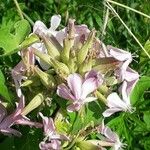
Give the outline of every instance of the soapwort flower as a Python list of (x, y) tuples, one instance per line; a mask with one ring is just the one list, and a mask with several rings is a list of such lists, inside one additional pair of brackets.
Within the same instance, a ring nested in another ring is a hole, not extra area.
[(40, 113), (39, 113), (43, 120), (44, 133), (45, 137), (42, 142), (40, 142), (39, 146), (41, 150), (60, 150), (61, 148), (61, 140), (69, 140), (69, 138), (67, 136), (59, 134), (56, 131), (55, 126), (52, 118), (49, 118), (42, 115), (44, 114)]
[(39, 123), (35, 122), (31, 122), (26, 116), (22, 115), (23, 110), (25, 106), (25, 103), (24, 96), (21, 96), (19, 103), (20, 104), (16, 104), (17, 106), (16, 111), (11, 114), (7, 116), (6, 117), (7, 113), (6, 109), (0, 102), (0, 115), (1, 113), (0, 118), (0, 132), (4, 134), (5, 135), (11, 136), (9, 135), (21, 136), (21, 133), (18, 131), (10, 127), (16, 124), (26, 125), (38, 127), (42, 127), (43, 126)]
[[(103, 119), (102, 124), (101, 126), (97, 128), (99, 133), (105, 136), (104, 140), (102, 141), (104, 142), (100, 141), (102, 142), (100, 143), (105, 143), (106, 141), (106, 145), (105, 146), (112, 146), (113, 150), (120, 150), (126, 145), (122, 143), (121, 142), (118, 135), (114, 132), (108, 127), (104, 125), (104, 121)], [(104, 144), (102, 145), (104, 146)]]
[(67, 110), (71, 112), (73, 111), (77, 111), (86, 103), (96, 100), (97, 98), (89, 96), (88, 95), (95, 91), (102, 83), (103, 81), (101, 74), (97, 73), (97, 72), (92, 70), (85, 75), (84, 80), (81, 75), (76, 73), (68, 75), (67, 82), (68, 86), (67, 86), (64, 84), (59, 85), (57, 90), (57, 94), (65, 99), (71, 100), (72, 104), (69, 105), (67, 109)]
[(116, 92), (111, 93), (107, 98), (107, 105), (109, 108), (104, 111), (103, 114), (104, 117), (108, 117), (115, 113), (115, 112), (124, 111), (126, 111), (124, 112), (128, 111), (132, 113), (134, 111), (134, 107), (133, 109), (130, 103), (130, 99), (128, 95), (127, 94), (126, 90), (127, 86), (127, 82), (125, 81), (124, 80), (122, 87), (121, 86), (122, 100)]

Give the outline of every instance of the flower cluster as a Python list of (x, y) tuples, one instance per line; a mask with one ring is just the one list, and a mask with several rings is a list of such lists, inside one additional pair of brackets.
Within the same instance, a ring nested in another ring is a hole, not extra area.
[[(21, 86), (26, 86), (30, 85), (30, 87), (38, 85), (42, 87), (41, 90), (44, 90), (45, 95), (49, 94), (49, 91), (52, 91), (60, 97), (68, 101), (66, 109), (69, 112), (77, 112), (93, 101), (100, 100), (99, 94), (105, 99), (106, 108), (108, 107), (102, 114), (104, 118), (108, 117), (117, 112), (123, 111), (134, 112), (130, 102), (130, 94), (139, 78), (138, 73), (130, 68), (129, 65), (132, 61), (132, 57), (131, 53), (111, 46), (107, 46), (97, 38), (95, 28), (91, 32), (86, 25), (75, 25), (75, 20), (69, 19), (68, 26), (61, 30), (57, 30), (61, 21), (61, 15), (54, 15), (51, 19), (50, 28), (47, 28), (44, 23), (40, 21), (36, 21), (33, 28), (33, 34), (38, 37), (38, 42), (34, 43), (27, 48), (21, 51), (22, 60), (12, 71), (12, 76), (14, 80), (18, 97), (21, 97), (21, 101), (19, 104), (15, 113), (3, 119), (6, 113), (4, 108), (1, 104), (0, 131), (3, 133), (19, 135), (16, 131), (10, 127), (14, 124), (25, 124), (27, 120), (21, 113), (24, 106), (23, 101)], [(49, 118), (40, 113), (43, 120), (44, 135), (45, 137), (39, 145), (41, 150), (48, 150), (50, 149), (57, 150), (61, 149), (61, 141), (65, 140), (68, 141), (71, 139), (64, 135), (58, 133), (52, 118)], [(96, 142), (91, 140), (90, 142), (102, 149), (106, 146), (111, 146), (115, 150), (121, 149), (122, 145), (117, 134), (111, 131), (110, 127), (105, 127), (103, 121), (102, 124), (98, 130), (98, 132), (105, 136), (105, 140)], [(39, 104), (30, 102), (35, 106), (28, 107), (30, 111), (39, 106), (44, 101), (42, 100)], [(116, 92), (111, 92), (116, 84), (121, 85), (118, 91), (120, 94)], [(28, 125), (36, 125), (32, 123), (28, 121)], [(109, 89), (102, 92), (100, 91), (103, 89)]]

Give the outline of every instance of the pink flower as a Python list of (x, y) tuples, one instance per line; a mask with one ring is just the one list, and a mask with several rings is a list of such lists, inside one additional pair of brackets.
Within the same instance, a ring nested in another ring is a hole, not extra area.
[(102, 135), (106, 136), (105, 137), (104, 141), (108, 143), (110, 144), (108, 145), (112, 145), (113, 149), (114, 150), (121, 150), (125, 145), (121, 143), (118, 135), (114, 132), (112, 132), (112, 130), (108, 127), (104, 125), (104, 121), (102, 121), (102, 125), (99, 127), (98, 128), (98, 133), (99, 131)]
[(64, 84), (59, 85), (57, 90), (57, 94), (65, 99), (71, 100), (72, 104), (69, 105), (67, 109), (67, 110), (71, 112), (73, 111), (77, 111), (86, 103), (96, 100), (98, 98), (92, 97), (88, 97), (88, 95), (92, 93), (94, 91), (102, 84), (103, 80), (101, 75), (95, 71), (92, 70), (85, 75), (84, 79), (78, 74), (77, 73), (71, 74), (68, 76), (67, 81), (68, 86), (67, 86)]
[(128, 67), (132, 60), (132, 56), (130, 52), (127, 52), (123, 50), (116, 48), (115, 48), (111, 46), (107, 46), (107, 47), (109, 50), (110, 55), (116, 59), (116, 60), (120, 61), (120, 65), (118, 69), (115, 72), (116, 76), (117, 76), (119, 81), (121, 82), (125, 80), (126, 82), (127, 80), (127, 90), (126, 88), (127, 95), (129, 95), (137, 82), (139, 79), (139, 74), (135, 71)]
[(39, 113), (43, 120), (44, 132), (45, 137), (42, 142), (40, 142), (39, 146), (41, 150), (60, 150), (61, 148), (61, 140), (69, 140), (68, 137), (67, 137), (64, 135), (57, 134), (54, 124), (53, 119), (51, 118), (49, 118), (42, 115), (44, 114), (40, 113)]
[(124, 81), (121, 89), (122, 97), (122, 99), (120, 98), (116, 92), (111, 93), (107, 98), (107, 105), (109, 108), (104, 111), (103, 114), (104, 117), (108, 117), (115, 113), (116, 112), (123, 111), (127, 112), (126, 111), (132, 112), (131, 113), (135, 110), (131, 107), (129, 96), (127, 94), (126, 90), (127, 86), (127, 82), (125, 81)]
[(10, 127), (13, 125), (18, 124), (27, 125), (31, 126), (42, 127), (42, 125), (40, 123), (32, 122), (26, 117), (21, 114), (23, 110), (25, 105), (24, 96), (21, 96), (19, 103), (18, 105), (17, 103), (17, 107), (15, 112), (7, 116), (6, 117), (7, 113), (7, 112), (4, 106), (0, 103), (0, 115), (1, 113), (0, 118), (0, 133), (1, 131), (4, 135), (8, 135), (8, 136), (12, 135), (21, 136), (21, 133), (18, 131)]
[(25, 75), (25, 74), (27, 70), (29, 71), (28, 68), (29, 70), (31, 65), (34, 65), (35, 61), (34, 56), (32, 49), (33, 48), (29, 48), (26, 50), (21, 51), (21, 53), (20, 53), (23, 58), (24, 56), (24, 60), (26, 60), (26, 62), (21, 61), (13, 68), (11, 72), (13, 80), (14, 80), (16, 90), (18, 97), (21, 97), (22, 94), (20, 86), (21, 86), (21, 82), (22, 80), (26, 80), (28, 78)]

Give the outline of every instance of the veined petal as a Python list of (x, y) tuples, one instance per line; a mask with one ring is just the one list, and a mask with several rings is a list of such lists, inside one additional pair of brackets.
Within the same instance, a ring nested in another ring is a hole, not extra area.
[(105, 110), (102, 114), (104, 117), (108, 117), (117, 112), (122, 111), (124, 111), (120, 108), (109, 108)]
[(55, 131), (55, 128), (54, 123), (52, 118), (45, 117), (42, 113), (39, 113), (39, 114), (42, 118), (43, 120), (44, 132), (47, 137), (51, 132), (52, 135)]
[(72, 112), (80, 110), (80, 109), (82, 105), (79, 103), (72, 103), (74, 104), (70, 104), (67, 108), (67, 110), (68, 112)]
[(45, 24), (41, 21), (37, 20), (39, 21), (36, 21), (33, 27), (33, 33), (35, 33), (41, 36), (43, 34), (47, 34), (47, 28)]
[(82, 78), (79, 74), (75, 73), (74, 74), (70, 74), (67, 79), (67, 81), (68, 85), (76, 99), (77, 100), (79, 100), (81, 96), (81, 91), (83, 79)]
[(58, 86), (57, 89), (57, 95), (59, 95), (59, 96), (64, 98), (65, 99), (71, 100), (75, 100), (75, 98), (71, 93), (69, 89), (65, 84), (62, 84)]
[(5, 128), (7, 129), (0, 129), (0, 133), (1, 132), (5, 135), (9, 136), (14, 135), (20, 137), (22, 134), (18, 131), (14, 129), (10, 128)]
[(113, 108), (122, 108), (122, 110), (125, 110), (127, 107), (126, 103), (122, 100), (120, 98), (117, 93), (114, 92), (110, 94), (107, 98), (107, 103), (108, 107)]
[(116, 48), (111, 46), (107, 46), (108, 50), (109, 48), (110, 54), (110, 55), (114, 57), (116, 59), (120, 61), (124, 61), (128, 60), (132, 61), (132, 56), (130, 52), (125, 51), (121, 49)]
[(86, 103), (94, 101), (98, 98), (95, 97), (87, 97), (84, 101), (84, 103)]
[(60, 24), (61, 20), (61, 16), (59, 15), (53, 15), (51, 18), (51, 26), (49, 30), (55, 31), (58, 27)]
[(90, 79), (85, 80), (82, 86), (82, 94), (81, 99), (85, 99), (87, 96), (89, 94), (95, 91), (98, 87), (98, 86), (97, 82), (95, 78), (88, 78)]

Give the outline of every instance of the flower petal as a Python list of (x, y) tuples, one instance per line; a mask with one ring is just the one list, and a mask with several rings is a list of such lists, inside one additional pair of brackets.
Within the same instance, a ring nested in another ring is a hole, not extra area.
[(75, 100), (75, 98), (71, 93), (69, 89), (65, 84), (62, 84), (58, 86), (57, 89), (57, 95), (59, 95), (59, 96), (64, 98), (65, 99), (71, 100)]
[(95, 97), (87, 97), (84, 101), (84, 103), (86, 103), (94, 101), (98, 98)]
[(81, 96), (82, 81), (84, 80), (82, 78), (79, 74), (75, 73), (74, 74), (70, 74), (67, 79), (67, 81), (68, 85), (71, 90), (73, 94), (77, 101), (78, 100), (79, 100)]
[(79, 103), (72, 103), (74, 104), (70, 104), (67, 108), (68, 113), (69, 112), (72, 112), (80, 110), (81, 106), (81, 104)]
[(122, 111), (122, 109), (120, 108), (108, 108), (110, 109), (106, 109), (102, 114), (104, 117), (108, 117), (117, 112)]
[(123, 110), (127, 108), (125, 107), (127, 107), (125, 102), (122, 100), (120, 98), (117, 93), (114, 92), (110, 94), (107, 98), (107, 103), (108, 107), (113, 108), (121, 108)]
[(61, 16), (59, 15), (53, 15), (51, 18), (51, 25), (50, 30), (55, 31), (57, 29), (60, 24), (61, 20)]

